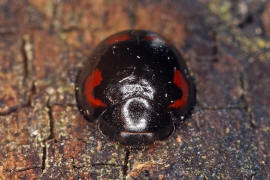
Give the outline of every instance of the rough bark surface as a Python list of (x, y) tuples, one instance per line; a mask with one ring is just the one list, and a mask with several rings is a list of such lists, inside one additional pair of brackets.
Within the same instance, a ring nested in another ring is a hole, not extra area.
[[(173, 179), (270, 179), (270, 69), (270, 2), (265, 0), (180, 0), (176, 1), (166, 0), (111, 0), (0, 0), (0, 179)], [(187, 120), (183, 127), (177, 129), (168, 140), (138, 150), (130, 149), (108, 141), (97, 129), (97, 123), (87, 123), (80, 115), (76, 106), (74, 95), (74, 78), (83, 61), (87, 59), (94, 47), (107, 36), (117, 31), (132, 29), (146, 29), (161, 33), (181, 50), (195, 79), (198, 92), (198, 102), (191, 117)]]

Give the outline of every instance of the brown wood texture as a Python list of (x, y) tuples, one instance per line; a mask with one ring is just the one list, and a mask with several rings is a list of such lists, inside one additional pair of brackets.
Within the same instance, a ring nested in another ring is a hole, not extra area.
[[(270, 179), (270, 50), (270, 2), (263, 0), (246, 1), (242, 0), (125, 0), (0, 0), (0, 179), (201, 179)], [(195, 79), (198, 101), (194, 111), (183, 127), (177, 129), (169, 139), (138, 150), (130, 149), (108, 141), (97, 129), (97, 124), (87, 123), (80, 115), (76, 106), (74, 95), (74, 78), (82, 62), (86, 60), (95, 46), (108, 35), (125, 29), (146, 29), (161, 33), (181, 50)]]

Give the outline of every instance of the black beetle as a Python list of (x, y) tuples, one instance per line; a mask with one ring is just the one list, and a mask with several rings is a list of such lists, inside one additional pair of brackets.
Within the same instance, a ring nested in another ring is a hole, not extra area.
[(187, 67), (183, 58), (176, 48), (168, 43), (161, 35), (150, 31), (140, 30), (128, 30), (110, 36), (101, 42), (84, 65), (77, 77), (75, 90), (76, 98), (79, 110), (86, 119), (91, 122), (98, 119), (100, 131), (111, 139), (125, 145), (144, 145), (153, 143), (156, 140), (165, 140), (173, 131), (176, 124), (184, 120), (185, 116), (190, 112), (196, 102), (195, 87)]

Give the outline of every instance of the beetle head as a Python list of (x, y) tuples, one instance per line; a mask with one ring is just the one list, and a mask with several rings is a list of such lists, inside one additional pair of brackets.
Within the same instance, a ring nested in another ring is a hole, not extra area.
[(102, 133), (106, 135), (112, 139), (118, 141), (122, 144), (129, 145), (133, 145), (150, 144), (157, 140), (162, 140), (168, 137), (174, 129), (174, 125), (170, 116), (161, 106), (153, 103), (149, 100), (144, 98), (138, 97), (132, 97), (134, 98), (127, 99), (119, 103), (109, 107), (102, 113), (99, 119), (99, 127)]

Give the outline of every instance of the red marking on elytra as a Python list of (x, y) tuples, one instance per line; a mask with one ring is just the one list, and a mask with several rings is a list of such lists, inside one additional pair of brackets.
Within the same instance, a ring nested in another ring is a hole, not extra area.
[(102, 81), (103, 80), (101, 72), (97, 69), (95, 69), (90, 76), (89, 75), (85, 83), (84, 92), (86, 96), (88, 103), (95, 107), (106, 107), (107, 105), (100, 100), (94, 97), (92, 92), (95, 87), (99, 85)]
[(182, 96), (181, 98), (176, 100), (171, 104), (167, 107), (170, 108), (181, 108), (185, 106), (187, 102), (188, 98), (189, 89), (188, 85), (186, 81), (179, 70), (175, 70), (174, 75), (174, 80), (173, 82), (176, 86), (182, 90)]
[(150, 35), (146, 35), (145, 38), (146, 40), (151, 41), (155, 39), (156, 37)]
[(105, 44), (109, 45), (112, 44), (117, 43), (115, 42), (120, 42), (125, 41), (131, 39), (131, 36), (128, 34), (118, 34), (120, 35), (116, 35), (111, 37), (107, 40), (106, 39)]

